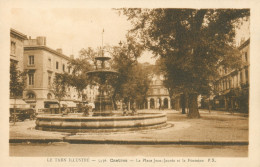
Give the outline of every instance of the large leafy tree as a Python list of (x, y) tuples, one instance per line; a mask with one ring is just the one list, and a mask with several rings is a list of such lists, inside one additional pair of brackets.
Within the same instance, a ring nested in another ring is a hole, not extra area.
[(71, 73), (66, 73), (62, 74), (69, 80), (67, 80), (68, 84), (76, 89), (78, 94), (78, 97), (83, 99), (84, 101), (84, 89), (89, 85), (92, 83), (90, 79), (87, 74), (88, 71), (93, 70), (93, 64), (90, 63), (90, 57), (88, 57), (89, 52), (85, 53), (85, 52), (81, 54), (81, 57), (76, 59), (72, 59), (70, 62), (69, 68), (71, 69)]
[(152, 71), (148, 67), (143, 65), (143, 64), (138, 63), (134, 68), (134, 70), (133, 70), (135, 75), (134, 76), (135, 88), (134, 86), (135, 92), (134, 90), (136, 102), (138, 107), (140, 108), (144, 108), (144, 104), (146, 100), (147, 95), (151, 80), (150, 76), (152, 75)]
[(191, 118), (197, 118), (200, 116), (198, 111), (197, 102), (197, 98), (199, 94), (207, 94), (210, 90), (210, 84), (218, 74), (217, 69), (220, 62), (226, 67), (237, 65), (235, 60), (239, 60), (240, 58), (234, 42), (235, 34), (235, 27), (242, 18), (249, 16), (249, 10), (245, 9), (241, 10), (242, 9), (135, 9), (123, 9), (121, 10), (128, 18), (132, 22), (133, 27), (130, 31), (130, 35), (139, 39), (138, 41), (146, 48), (150, 50), (156, 55), (160, 56), (164, 65), (163, 71), (165, 72), (166, 78), (172, 81), (171, 86), (176, 92), (187, 92), (189, 104), (189, 112), (188, 116)]
[(59, 105), (59, 113), (61, 112), (61, 108), (60, 103), (64, 97), (65, 97), (67, 93), (66, 92), (68, 85), (68, 79), (65, 75), (57, 73), (56, 72), (55, 77), (52, 85), (52, 89), (51, 89), (53, 93), (58, 101)]
[(23, 91), (26, 85), (26, 71), (23, 72), (18, 70), (17, 67), (17, 63), (16, 63), (12, 61), (10, 63), (10, 89), (9, 87), (10, 93), (10, 97), (15, 99), (19, 97), (22, 97)]
[(139, 45), (132, 37), (127, 37), (127, 42), (123, 43), (118, 47), (114, 47), (111, 50), (111, 55), (113, 56), (112, 63), (112, 68), (118, 71), (118, 76), (110, 77), (110, 82), (113, 88), (112, 96), (113, 102), (123, 99), (124, 102), (129, 104), (132, 102), (136, 102), (138, 106), (141, 106), (144, 102), (146, 94), (148, 90), (149, 80), (147, 73), (148, 70), (145, 70), (144, 66), (138, 64), (137, 59), (142, 53), (141, 45)]

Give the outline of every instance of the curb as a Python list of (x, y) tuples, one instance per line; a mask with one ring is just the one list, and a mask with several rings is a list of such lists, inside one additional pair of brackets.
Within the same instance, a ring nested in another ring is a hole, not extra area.
[(23, 139), (19, 138), (21, 139), (9, 139), (9, 143), (48, 143), (59, 142), (63, 142), (63, 139), (31, 139), (27, 138)]
[(109, 140), (103, 139), (99, 140), (93, 139), (69, 139), (63, 138), (65, 139), (9, 139), (9, 143), (47, 143), (60, 142), (64, 142), (72, 144), (125, 144), (144, 145), (213, 145), (211, 146), (218, 145), (226, 145), (224, 146), (230, 145), (228, 146), (237, 145), (249, 145), (249, 142), (247, 141), (201, 141), (181, 140), (172, 141), (162, 140)]
[(88, 140), (80, 139), (65, 139), (64, 142), (67, 142), (73, 144), (125, 144), (144, 145), (247, 145), (250, 143), (247, 141), (183, 141), (168, 141), (150, 140), (146, 141), (142, 140), (92, 140), (86, 139)]

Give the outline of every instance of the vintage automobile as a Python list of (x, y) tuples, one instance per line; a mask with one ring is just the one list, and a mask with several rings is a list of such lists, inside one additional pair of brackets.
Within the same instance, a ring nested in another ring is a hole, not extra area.
[(34, 109), (32, 108), (16, 108), (14, 111), (14, 108), (10, 108), (10, 115), (9, 120), (10, 122), (15, 121), (24, 121), (26, 119), (31, 119), (31, 120), (35, 119), (36, 115), (36, 113)]

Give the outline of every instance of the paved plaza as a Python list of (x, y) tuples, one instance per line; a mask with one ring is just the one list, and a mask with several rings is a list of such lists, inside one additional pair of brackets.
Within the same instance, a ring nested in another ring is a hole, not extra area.
[(204, 110), (200, 111), (201, 117), (200, 119), (188, 119), (185, 114), (181, 114), (179, 111), (169, 110), (165, 110), (161, 112), (167, 112), (168, 124), (166, 127), (158, 129), (151, 129), (138, 131), (104, 132), (94, 133), (96, 132), (70, 134), (72, 133), (35, 130), (35, 121), (27, 120), (23, 122), (18, 122), (14, 125), (10, 122), (10, 143), (31, 142), (58, 142), (81, 143), (127, 144), (186, 144), (209, 145), (248, 145), (248, 115), (236, 113), (233, 114), (221, 111), (211, 111), (211, 112)]

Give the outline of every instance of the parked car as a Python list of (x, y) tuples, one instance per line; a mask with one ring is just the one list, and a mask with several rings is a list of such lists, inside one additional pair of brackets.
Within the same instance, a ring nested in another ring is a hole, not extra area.
[(16, 119), (16, 121), (21, 120), (19, 121), (24, 121), (26, 119), (31, 119), (31, 120), (35, 119), (36, 115), (36, 113), (34, 109), (30, 108), (16, 108), (16, 111), (14, 111), (14, 108), (10, 108), (10, 116), (9, 120), (11, 121), (15, 121), (12, 119)]

